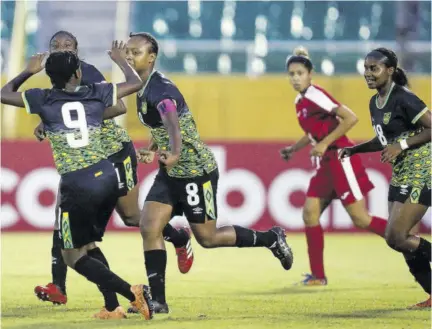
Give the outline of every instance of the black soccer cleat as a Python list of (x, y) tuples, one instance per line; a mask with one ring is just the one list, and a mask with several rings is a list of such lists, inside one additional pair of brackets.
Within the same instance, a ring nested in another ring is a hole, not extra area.
[(285, 232), (281, 227), (275, 227), (270, 230), (277, 235), (277, 240), (269, 248), (272, 252), (275, 257), (279, 259), (284, 269), (287, 270), (291, 269), (293, 262), (293, 253), (286, 241)]
[[(160, 303), (154, 300), (152, 301), (153, 309), (153, 313), (160, 314), (165, 314), (169, 313), (169, 308), (167, 304), (168, 303)], [(126, 313), (135, 314), (139, 313), (137, 309), (133, 307), (129, 307)]]

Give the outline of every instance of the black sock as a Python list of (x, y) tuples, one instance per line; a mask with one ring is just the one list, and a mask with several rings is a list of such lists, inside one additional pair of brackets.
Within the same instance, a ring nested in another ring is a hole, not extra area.
[(165, 294), (165, 276), (167, 260), (167, 254), (165, 250), (151, 250), (144, 252), (145, 264), (148, 279), (149, 283), (151, 289), (152, 299), (162, 304), (166, 303)]
[(188, 241), (189, 237), (185, 231), (183, 230), (179, 230), (175, 229), (172, 225), (168, 224), (164, 227), (163, 234), (163, 236), (166, 241), (171, 242), (173, 243), (176, 248), (182, 247), (186, 245)]
[(277, 241), (277, 236), (274, 232), (270, 231), (261, 232), (234, 225), (234, 229), (236, 233), (236, 246), (241, 248), (242, 247), (269, 247)]
[(420, 242), (418, 247), (416, 251), (414, 253), (417, 255), (419, 255), (426, 258), (430, 263), (431, 261), (431, 243), (428, 241), (422, 238), (420, 238)]
[(52, 282), (60, 288), (66, 296), (66, 285), (67, 265), (65, 264), (61, 253), (62, 243), (59, 230), (53, 230), (53, 243), (51, 251), (52, 261), (51, 267), (52, 271)]
[(431, 293), (431, 269), (429, 260), (425, 257), (420, 255), (416, 255), (414, 252), (410, 254), (404, 254), (405, 260), (408, 266), (411, 273), (426, 293), (430, 295)]
[[(119, 305), (119, 304), (116, 293), (105, 289), (100, 286), (98, 286), (98, 287), (100, 291), (103, 295), (105, 302), (105, 308), (110, 312), (115, 310)], [(87, 252), (88, 256), (92, 257), (92, 258), (96, 259), (102, 263), (109, 269), (109, 265), (105, 257), (100, 248), (96, 248), (92, 249)]]
[(92, 282), (104, 289), (112, 291), (118, 293), (126, 298), (130, 301), (134, 301), (136, 296), (130, 291), (131, 285), (126, 282), (108, 269), (104, 264), (97, 260), (87, 255), (85, 255), (78, 260), (75, 264), (75, 269), (78, 273), (82, 275)]

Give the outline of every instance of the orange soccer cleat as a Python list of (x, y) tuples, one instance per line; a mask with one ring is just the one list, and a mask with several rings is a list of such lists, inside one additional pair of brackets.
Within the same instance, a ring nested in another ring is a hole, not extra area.
[(49, 301), (53, 303), (54, 304), (66, 304), (67, 302), (67, 297), (61, 290), (58, 286), (52, 283), (49, 283), (45, 286), (39, 285), (34, 288), (34, 292), (37, 297), (42, 301)]
[(153, 315), (153, 306), (151, 298), (149, 291), (149, 287), (144, 285), (135, 285), (131, 287), (131, 291), (135, 296), (135, 301), (131, 302), (131, 306), (144, 316), (145, 319), (148, 320), (152, 319)]
[(122, 307), (120, 306), (119, 306), (113, 311), (108, 311), (104, 306), (101, 310), (101, 311), (93, 315), (94, 318), (103, 319), (101, 320), (116, 319), (122, 319), (126, 318), (126, 314)]

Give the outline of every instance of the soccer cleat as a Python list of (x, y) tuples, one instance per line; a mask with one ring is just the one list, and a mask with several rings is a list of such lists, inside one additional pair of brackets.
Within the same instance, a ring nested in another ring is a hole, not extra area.
[(285, 232), (281, 227), (275, 227), (270, 230), (277, 235), (277, 240), (269, 248), (272, 252), (275, 257), (279, 259), (282, 265), (285, 270), (289, 270), (292, 266), (293, 262), (293, 254), (291, 249), (286, 241)]
[(35, 287), (34, 290), (35, 295), (42, 301), (49, 301), (53, 303), (54, 304), (66, 304), (67, 302), (67, 297), (58, 286), (52, 283), (48, 283), (45, 287), (40, 285)]
[(184, 274), (188, 273), (193, 264), (194, 258), (193, 250), (192, 250), (190, 234), (187, 230), (183, 229), (179, 230), (183, 232), (188, 235), (188, 240), (185, 246), (180, 247), (176, 249), (177, 258), (179, 271)]
[(407, 309), (414, 310), (427, 309), (431, 309), (431, 297), (425, 301), (421, 302), (411, 306), (407, 307)]
[[(169, 313), (169, 308), (167, 304), (168, 303), (160, 303), (154, 300), (152, 301), (153, 307), (153, 312), (157, 314)], [(129, 308), (127, 312), (130, 313), (139, 313), (137, 309), (133, 306)]]
[(126, 318), (126, 314), (124, 310), (121, 306), (119, 306), (113, 311), (108, 311), (104, 306), (101, 310), (101, 311), (93, 315), (94, 318), (105, 320), (112, 319), (122, 319)]
[(151, 299), (150, 290), (148, 286), (142, 285), (133, 285), (135, 286), (131, 286), (131, 291), (135, 296), (135, 301), (131, 302), (131, 306), (135, 308), (138, 312), (142, 314), (146, 320), (148, 320), (152, 319), (153, 315), (153, 304)]
[(327, 279), (326, 277), (322, 278), (316, 278), (314, 275), (310, 274), (304, 274), (305, 277), (306, 278), (299, 283), (300, 285), (309, 286), (324, 286), (328, 284)]

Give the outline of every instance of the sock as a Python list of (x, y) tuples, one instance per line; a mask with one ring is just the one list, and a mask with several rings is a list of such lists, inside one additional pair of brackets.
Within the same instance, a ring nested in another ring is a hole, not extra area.
[(185, 231), (183, 230), (179, 230), (175, 229), (172, 225), (168, 224), (164, 227), (163, 232), (163, 236), (165, 240), (174, 244), (175, 248), (177, 248), (182, 247), (186, 245), (189, 239), (189, 237)]
[[(105, 302), (105, 308), (110, 312), (115, 310), (119, 305), (119, 304), (116, 293), (105, 289), (100, 286), (98, 286), (98, 287), (100, 291), (103, 295)], [(102, 263), (109, 269), (109, 265), (105, 257), (100, 248), (95, 248), (87, 252), (88, 256), (89, 256), (101, 262)]]
[(269, 247), (273, 245), (277, 240), (277, 236), (274, 232), (270, 231), (260, 232), (261, 231), (256, 231), (239, 226), (234, 225), (233, 227), (235, 231), (236, 235), (236, 240), (235, 245), (238, 247)]
[(59, 230), (53, 230), (53, 243), (51, 251), (52, 261), (51, 267), (52, 271), (52, 282), (60, 288), (66, 296), (66, 285), (67, 265), (64, 263), (63, 258), (61, 253), (62, 243)]
[(430, 263), (427, 258), (419, 255), (411, 254), (404, 254), (405, 260), (408, 266), (411, 273), (426, 293), (430, 295), (431, 293), (431, 270)]
[(144, 252), (145, 264), (148, 279), (149, 283), (151, 289), (152, 299), (162, 304), (166, 303), (165, 294), (165, 276), (167, 260), (167, 254), (165, 250), (151, 250)]
[(75, 264), (75, 269), (78, 273), (82, 275), (92, 282), (104, 289), (119, 293), (130, 301), (134, 301), (136, 296), (130, 291), (131, 285), (126, 282), (108, 269), (104, 264), (97, 260), (87, 255), (85, 255), (78, 260)]
[(386, 226), (388, 221), (379, 217), (372, 216), (372, 218), (371, 222), (368, 227), (367, 230), (376, 234), (384, 238)]
[(325, 278), (324, 265), (323, 261), (324, 241), (324, 236), (323, 231), (321, 225), (310, 227), (306, 227), (305, 230), (308, 248), (309, 259), (310, 263), (311, 272), (316, 278), (321, 279)]
[(430, 262), (431, 262), (431, 243), (428, 241), (422, 238), (420, 238), (420, 242), (418, 247), (416, 251), (414, 253), (417, 255), (419, 255), (425, 258)]

